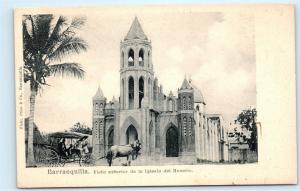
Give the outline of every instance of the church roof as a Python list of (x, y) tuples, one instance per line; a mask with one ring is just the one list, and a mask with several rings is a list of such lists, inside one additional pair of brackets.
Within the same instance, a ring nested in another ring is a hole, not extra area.
[(146, 40), (148, 39), (143, 30), (139, 22), (137, 17), (135, 17), (135, 18), (129, 30), (129, 31), (124, 39), (125, 40), (130, 40), (137, 39)]
[(194, 102), (197, 103), (204, 103), (205, 105), (205, 102), (203, 96), (203, 95), (200, 89), (197, 88), (194, 84), (190, 83), (194, 90)]
[(97, 91), (93, 98), (93, 100), (101, 99), (105, 99), (104, 95), (100, 87), (101, 86), (99, 86)]
[(182, 84), (180, 89), (192, 89), (192, 86), (191, 85), (185, 77), (184, 80)]

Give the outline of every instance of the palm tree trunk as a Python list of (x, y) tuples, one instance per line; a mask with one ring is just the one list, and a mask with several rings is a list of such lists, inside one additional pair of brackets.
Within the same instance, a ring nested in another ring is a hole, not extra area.
[(27, 167), (36, 167), (35, 163), (34, 152), (33, 143), (34, 123), (34, 119), (35, 101), (37, 93), (35, 90), (31, 89), (30, 100), (30, 114), (29, 118), (28, 133), (28, 140), (27, 144), (28, 144), (27, 162)]

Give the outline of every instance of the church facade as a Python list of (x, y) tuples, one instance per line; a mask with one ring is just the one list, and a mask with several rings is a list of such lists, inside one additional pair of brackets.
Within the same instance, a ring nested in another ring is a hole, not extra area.
[(227, 130), (224, 124), (222, 116), (218, 114), (208, 114), (205, 112), (206, 104), (200, 90), (189, 80), (185, 78), (182, 83), (176, 95), (171, 92), (167, 95), (164, 94), (162, 85), (159, 85), (158, 80), (154, 74), (152, 59), (152, 49), (151, 42), (145, 34), (137, 18), (135, 18), (126, 36), (120, 43), (120, 95), (119, 99), (113, 98), (110, 102), (106, 98), (100, 87), (93, 98), (93, 154), (97, 156), (104, 156), (111, 145), (125, 145), (131, 143), (138, 138), (142, 145), (140, 160), (154, 161), (163, 163), (164, 159), (172, 159), (178, 163), (187, 164), (193, 164), (197, 162), (220, 162), (228, 160)]

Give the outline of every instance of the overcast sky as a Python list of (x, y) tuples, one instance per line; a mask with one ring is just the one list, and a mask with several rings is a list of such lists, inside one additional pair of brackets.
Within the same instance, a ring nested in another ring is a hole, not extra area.
[[(206, 105), (207, 113), (220, 113), (228, 123), (234, 120), (239, 112), (244, 109), (256, 105), (256, 81), (254, 25), (253, 16), (245, 13), (235, 13), (205, 12), (201, 13), (183, 12), (158, 12), (152, 13), (148, 11), (101, 12), (91, 11), (86, 14), (86, 24), (78, 34), (89, 43), (89, 50), (79, 55), (74, 55), (65, 60), (80, 63), (86, 72), (85, 80), (58, 77), (48, 79), (49, 87), (44, 87), (42, 93), (37, 97), (36, 104), (35, 121), (42, 132), (59, 131), (68, 129), (77, 122), (83, 122), (91, 127), (92, 121), (92, 98), (99, 84), (108, 100), (114, 96), (119, 97), (119, 90), (120, 42), (126, 35), (135, 16), (137, 16), (145, 33), (152, 42), (152, 48), (154, 72), (167, 95), (171, 89), (176, 95), (185, 75), (190, 76), (194, 84), (202, 91)], [(28, 116), (29, 89), (26, 85), (26, 107)]]

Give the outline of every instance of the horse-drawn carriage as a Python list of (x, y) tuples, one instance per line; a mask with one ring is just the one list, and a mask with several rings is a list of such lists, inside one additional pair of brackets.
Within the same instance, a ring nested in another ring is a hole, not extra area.
[[(78, 133), (70, 132), (57, 132), (49, 135), (49, 144), (44, 145), (38, 155), (37, 159), (37, 163), (43, 166), (48, 166), (56, 167), (63, 166), (67, 163), (77, 163), (81, 166), (88, 166), (93, 165), (93, 162), (91, 154), (91, 149), (88, 145), (88, 135)], [(65, 145), (67, 141), (67, 146)]]

